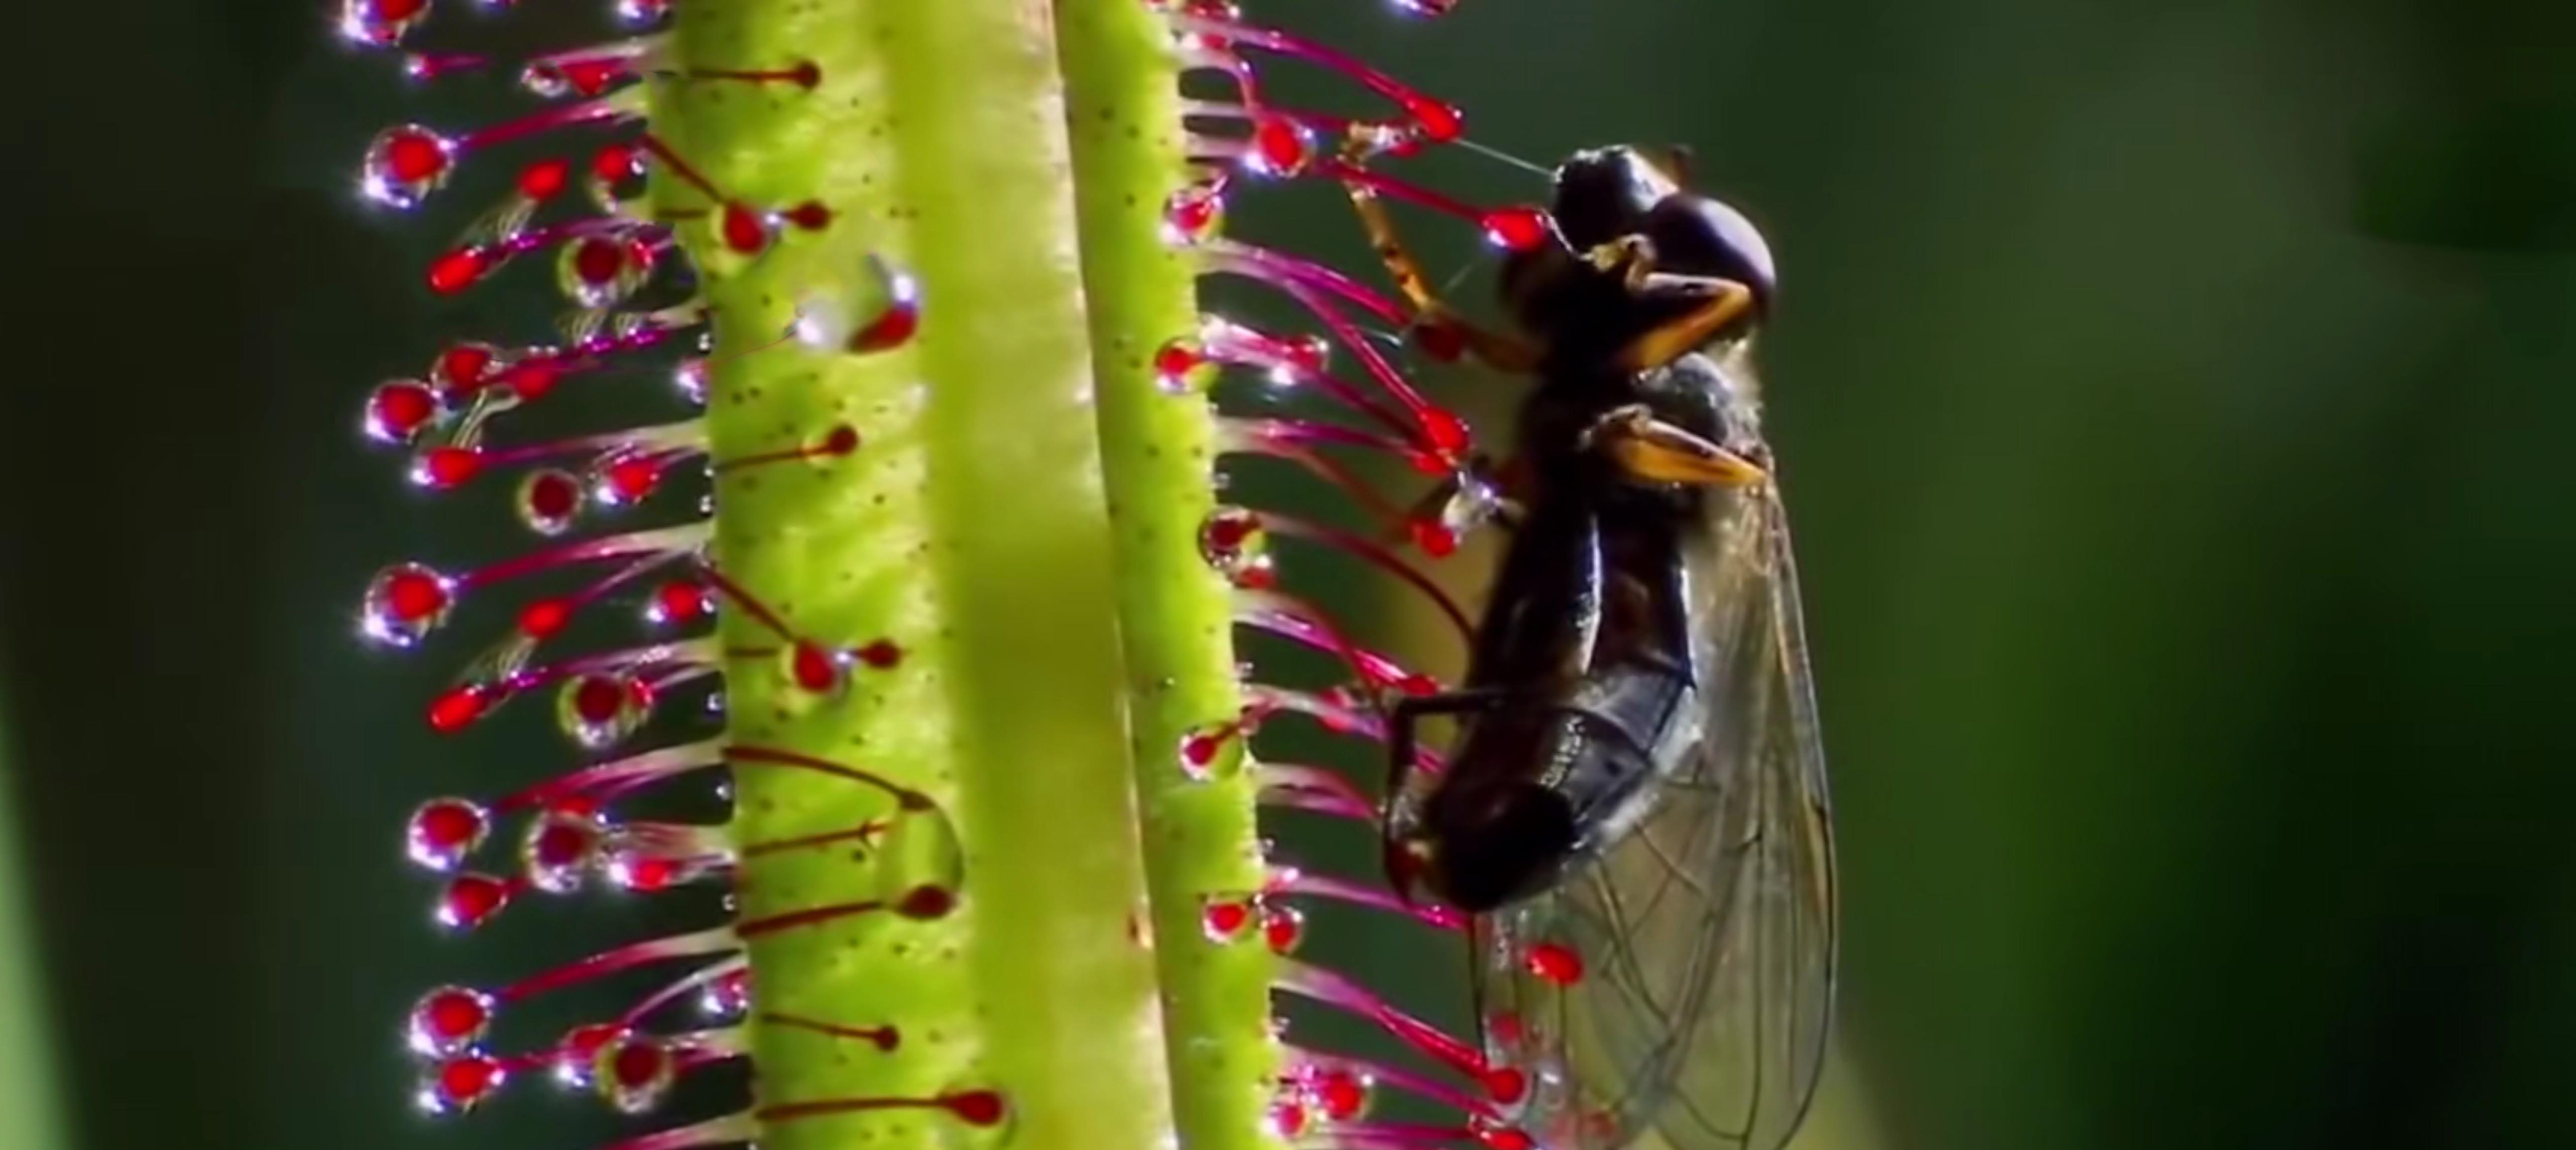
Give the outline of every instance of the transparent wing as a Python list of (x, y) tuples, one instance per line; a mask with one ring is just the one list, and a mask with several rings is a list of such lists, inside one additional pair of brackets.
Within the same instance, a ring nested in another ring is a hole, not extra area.
[(1694, 609), (1701, 610), (1702, 742), (1660, 786), (1657, 804), (1634, 828), (1551, 893), (1498, 917), (1484, 956), (1486, 1031), (1495, 1056), (1533, 1071), (1531, 1099), (1517, 1121), (1550, 1150), (1616, 1150), (1656, 1133), (1674, 1150), (1776, 1150), (1804, 1119), (1823, 1061), (1837, 957), (1837, 898), (1829, 804), (1789, 537), (1775, 491), (1766, 491), (1723, 507), (1690, 571)]

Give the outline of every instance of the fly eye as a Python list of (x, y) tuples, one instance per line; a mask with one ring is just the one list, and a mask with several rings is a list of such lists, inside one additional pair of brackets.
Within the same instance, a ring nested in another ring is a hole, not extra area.
[(1649, 211), (1645, 231), (1655, 250), (1657, 271), (1721, 278), (1744, 284), (1753, 292), (1757, 309), (1766, 311), (1777, 284), (1771, 251), (1759, 230), (1737, 210), (1719, 200), (1686, 192), (1664, 198)]
[(1568, 248), (1583, 252), (1633, 232), (1654, 204), (1673, 191), (1667, 180), (1627, 148), (1617, 147), (1580, 152), (1557, 170), (1550, 213)]

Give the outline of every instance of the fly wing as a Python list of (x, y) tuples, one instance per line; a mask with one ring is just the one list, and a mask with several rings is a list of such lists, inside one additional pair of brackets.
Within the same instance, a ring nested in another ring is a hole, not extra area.
[(1654, 1131), (1674, 1150), (1777, 1150), (1803, 1119), (1821, 1069), (1837, 958), (1837, 904), (1829, 804), (1789, 538), (1774, 491), (1724, 501), (1689, 572), (1699, 631), (1703, 742), (1659, 787), (1657, 804), (1637, 825), (1556, 890), (1500, 917), (1486, 960), (1491, 1004), (1485, 1027), (1497, 1055), (1532, 1070), (1535, 1081), (1521, 1124), (1551, 1150), (1616, 1150)]
[(1786, 1142), (1810, 1108), (1826, 1049), (1839, 949), (1838, 893), (1828, 788), (1791, 540), (1775, 487), (1746, 502), (1734, 559), (1745, 585), (1733, 601), (1711, 604), (1713, 612), (1734, 612), (1734, 625), (1712, 631), (1714, 681), (1708, 696), (1711, 754), (1703, 757), (1701, 784), (1744, 792), (1743, 807), (1726, 812), (1739, 820), (1721, 836), (1723, 862), (1737, 867), (1739, 895), (1725, 928), (1712, 928), (1718, 966), (1673, 1098), (1656, 1125), (1676, 1147), (1771, 1150)]

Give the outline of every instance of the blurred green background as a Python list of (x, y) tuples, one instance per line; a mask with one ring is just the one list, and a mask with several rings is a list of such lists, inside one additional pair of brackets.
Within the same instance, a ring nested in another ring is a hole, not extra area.
[[(1838, 1121), (1877, 1132), (1816, 1142), (1898, 1149), (2560, 1147), (2576, 1006), (2576, 731), (2576, 450), (2576, 7), (2559, 0), (1474, 0), (1444, 25), (1398, 22), (1369, 0), (1251, 3), (1466, 104), (1476, 139), (1538, 160), (1615, 138), (1694, 144), (1703, 177), (1763, 222), (1783, 263), (1783, 301), (1767, 350), (1774, 436), (1788, 471), (1845, 845), (1849, 961)], [(399, 820), (418, 799), (523, 779), (545, 739), (527, 714), (456, 752), (419, 730), (416, 707), (465, 646), (398, 663), (359, 646), (349, 616), (367, 574), (393, 557), (491, 554), (491, 507), (421, 509), (353, 430), (362, 394), (462, 330), (542, 338), (533, 292), (433, 303), (409, 271), (464, 218), (460, 196), (430, 226), (361, 209), (349, 179), (368, 134), (398, 118), (461, 124), (508, 101), (407, 95), (386, 61), (341, 50), (320, 0), (119, 0), (11, 10), (10, 263), (18, 268), (0, 538), (9, 844), (0, 893), (0, 997), (29, 969), (34, 1001), (0, 1009), (0, 1136), (42, 1150), (45, 1081), (59, 1083), (68, 1144), (95, 1150), (591, 1146), (618, 1128), (589, 1106), (523, 1090), (453, 1129), (412, 1114), (395, 1021), (423, 986), (504, 976), (681, 912), (605, 906), (509, 919), (471, 945), (432, 938), (423, 883), (399, 864)], [(1330, 197), (1283, 197), (1259, 233), (1285, 246), (1358, 251)], [(1443, 186), (1486, 201), (1536, 196), (1536, 181), (1499, 164), (1437, 166)], [(1463, 228), (1423, 225), (1443, 267), (1463, 259)], [(1390, 949), (1345, 937), (1332, 952), (1387, 968)], [(593, 5), (527, 4), (568, 29)]]

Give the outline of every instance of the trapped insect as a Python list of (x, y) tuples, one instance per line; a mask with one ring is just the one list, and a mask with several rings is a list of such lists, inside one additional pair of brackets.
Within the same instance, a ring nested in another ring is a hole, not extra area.
[[(1492, 507), (1511, 534), (1459, 691), (1397, 702), (1382, 847), (1397, 890), (1474, 914), (1479, 1010), (1488, 1057), (1531, 1076), (1521, 1125), (1550, 1150), (1611, 1150), (1655, 1134), (1675, 1150), (1775, 1150), (1803, 1121), (1822, 1065), (1837, 957), (1837, 895), (1828, 797), (1790, 542), (1748, 352), (1774, 292), (1773, 261), (1759, 233), (1731, 207), (1685, 189), (1673, 169), (1630, 147), (1580, 152), (1555, 170), (1551, 240), (1506, 257), (1501, 296), (1520, 332), (1484, 331), (1450, 314), (1427, 288), (1371, 195), (1352, 196), (1395, 277), (1434, 330), (1493, 366), (1535, 376), (1514, 447), (1491, 493), (1465, 482), (1457, 501)], [(1459, 728), (1440, 773), (1413, 770), (1419, 720), (1452, 715)]]

